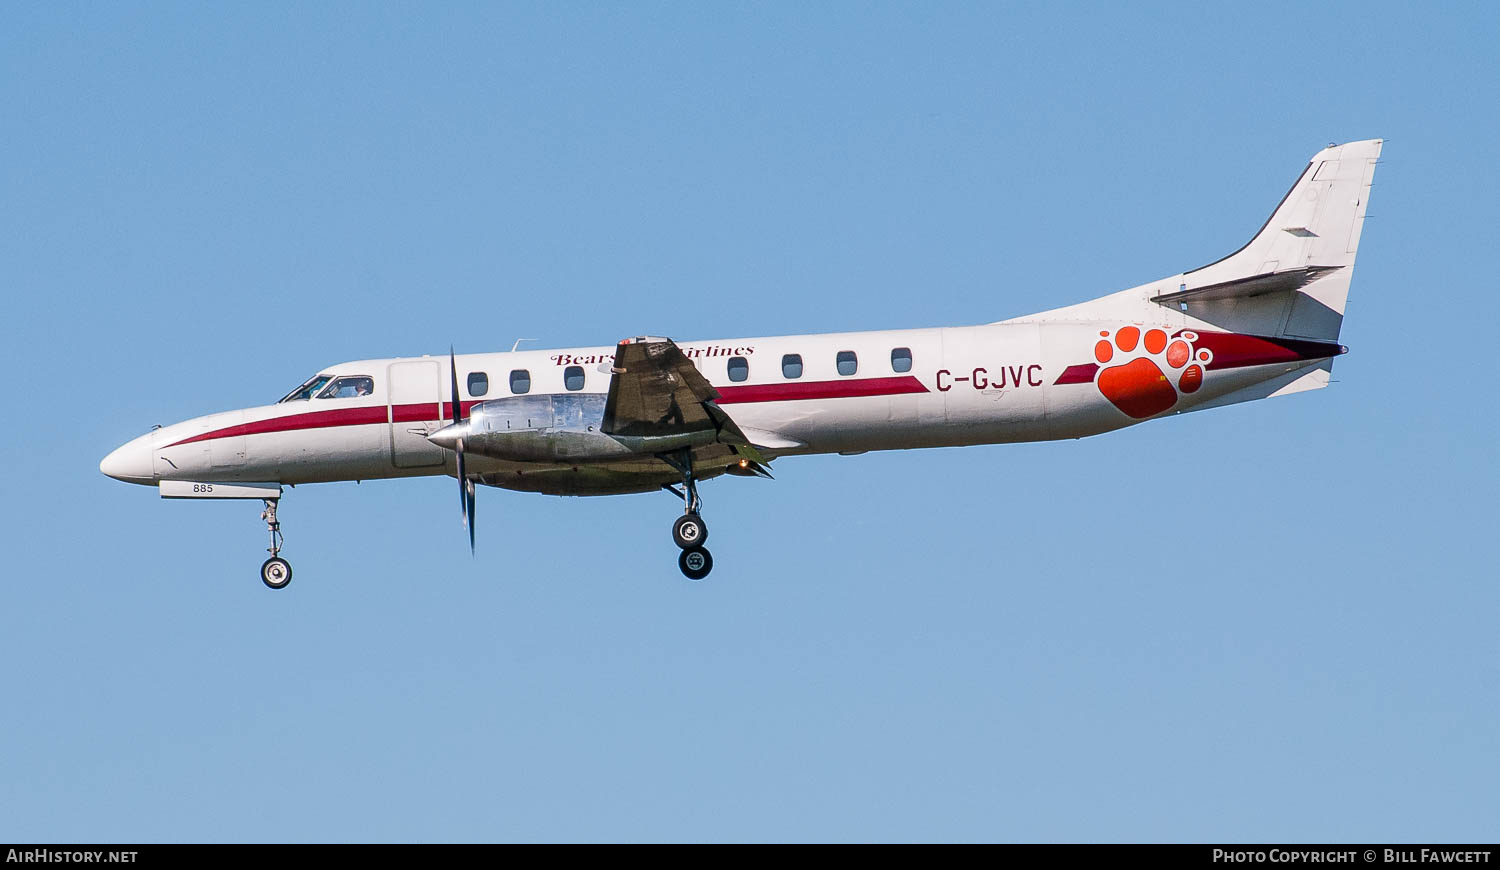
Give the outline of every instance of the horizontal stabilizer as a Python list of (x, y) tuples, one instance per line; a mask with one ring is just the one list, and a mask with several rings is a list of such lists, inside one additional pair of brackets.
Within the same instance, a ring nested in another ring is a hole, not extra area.
[(1331, 382), (1332, 359), (1320, 361), (1308, 367), (1300, 367), (1274, 378), (1189, 407), (1179, 413), (1187, 413), (1267, 398), (1278, 397), (1324, 388)]
[(1181, 290), (1152, 297), (1150, 301), (1165, 305), (1174, 305), (1180, 302), (1191, 302), (1253, 297), (1271, 293), (1297, 290), (1310, 284), (1325, 275), (1343, 268), (1343, 266), (1308, 266), (1301, 268), (1267, 273), (1195, 287), (1184, 286)]

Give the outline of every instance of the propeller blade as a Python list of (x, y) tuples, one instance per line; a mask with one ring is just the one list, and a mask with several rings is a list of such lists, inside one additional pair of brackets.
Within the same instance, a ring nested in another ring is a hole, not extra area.
[(463, 439), (459, 438), (455, 446), (456, 458), (456, 475), (460, 485), (460, 498), (463, 521), (466, 527), (470, 525), (468, 507), (470, 498), (468, 494), (463, 446)]
[(476, 487), (472, 481), (465, 481), (467, 500), (467, 520), (472, 557), (474, 555), (475, 547), (475, 533), (477, 522), (475, 513), (476, 503)]
[[(454, 446), (456, 458), (456, 474), (460, 487), (460, 497), (463, 522), (468, 530), (472, 556), (475, 550), (475, 485), (466, 477), (464, 450), (464, 440), (460, 436)], [(456, 365), (456, 354), (450, 345), (451, 405), (451, 417), (455, 426), (462, 421), (461, 400)]]
[(456, 367), (456, 355), (451, 345), (450, 348), (451, 397), (451, 418), (454, 423), (459, 422), (461, 417), (461, 408), (459, 386)]

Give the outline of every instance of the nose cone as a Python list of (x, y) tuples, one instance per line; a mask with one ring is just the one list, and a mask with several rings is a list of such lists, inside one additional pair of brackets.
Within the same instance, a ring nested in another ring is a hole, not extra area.
[(469, 429), (468, 422), (447, 426), (427, 436), (428, 441), (440, 447), (451, 450), (456, 450), (458, 439), (469, 437)]
[(109, 477), (125, 482), (149, 485), (155, 485), (153, 470), (153, 452), (151, 444), (151, 435), (146, 435), (135, 439), (119, 447), (104, 458), (100, 464), (100, 471)]

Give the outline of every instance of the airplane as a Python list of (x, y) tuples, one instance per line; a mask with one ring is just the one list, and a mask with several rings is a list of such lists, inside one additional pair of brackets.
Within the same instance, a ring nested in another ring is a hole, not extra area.
[(271, 405), (216, 413), (153, 429), (106, 455), (99, 469), (112, 479), (157, 487), (162, 498), (262, 500), (270, 542), (260, 578), (275, 590), (292, 580), (276, 510), (285, 488), (307, 483), (446, 475), (459, 482), (461, 515), (473, 552), (477, 485), (556, 495), (609, 495), (667, 490), (684, 502), (671, 530), (683, 576), (701, 581), (713, 567), (697, 484), (722, 475), (769, 478), (771, 462), (788, 456), (1071, 439), (1097, 435), (1157, 418), (1326, 387), (1336, 358), (1348, 350), (1338, 342), (1381, 139), (1331, 145), (1315, 154), (1263, 227), (1238, 251), (1204, 266), (1071, 306), (983, 325), (684, 342), (653, 336), (630, 337), (614, 346), (476, 354), (359, 360), (326, 367)]

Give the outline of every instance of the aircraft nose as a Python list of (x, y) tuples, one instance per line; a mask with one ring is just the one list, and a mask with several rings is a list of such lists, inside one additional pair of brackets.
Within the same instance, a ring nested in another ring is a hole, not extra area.
[(125, 482), (151, 485), (155, 483), (153, 472), (153, 452), (150, 442), (151, 436), (147, 435), (135, 439), (119, 447), (105, 457), (100, 464), (100, 471), (109, 477)]

